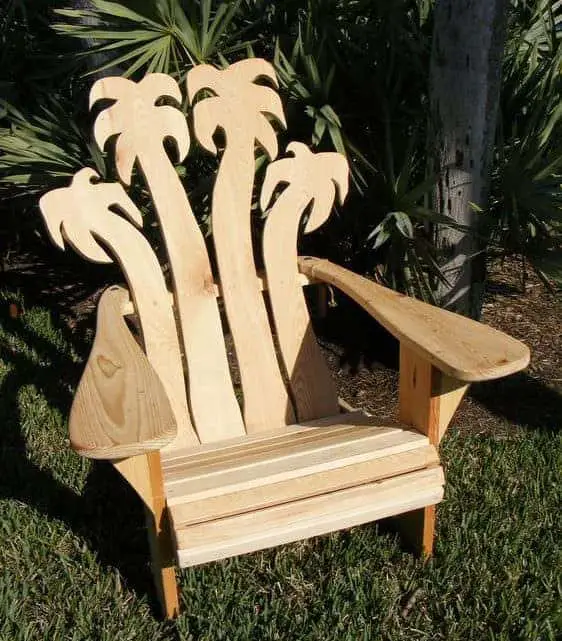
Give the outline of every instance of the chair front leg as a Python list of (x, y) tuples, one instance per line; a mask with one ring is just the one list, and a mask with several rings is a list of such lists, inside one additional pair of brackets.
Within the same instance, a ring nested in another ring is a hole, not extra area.
[[(468, 384), (460, 382), (445, 375), (425, 359), (401, 343), (400, 348), (399, 392), (399, 419), (427, 436), (433, 445), (438, 446), (456, 410), (468, 388)], [(426, 557), (432, 556), (436, 516), (436, 506), (432, 505), (397, 517), (396, 521), (401, 534), (416, 551)]]
[(142, 499), (144, 504), (151, 556), (151, 564), (157, 596), (164, 616), (168, 618), (175, 618), (179, 612), (179, 601), (175, 570), (175, 550), (167, 506), (164, 491), (160, 453), (155, 451), (133, 457), (113, 461), (114, 466), (136, 491)]

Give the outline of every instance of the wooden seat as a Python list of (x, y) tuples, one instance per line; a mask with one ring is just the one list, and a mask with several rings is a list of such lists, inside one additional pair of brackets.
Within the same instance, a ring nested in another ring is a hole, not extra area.
[(439, 459), (435, 448), (423, 434), (397, 424), (380, 425), (374, 418), (354, 414), (350, 416), (342, 415), (333, 418), (322, 427), (295, 426), (251, 439), (245, 438), (218, 443), (212, 448), (163, 458), (164, 487), (175, 527), (241, 513), (381, 479), (438, 464)]
[[(303, 143), (293, 141), (279, 154), (276, 129), (287, 126), (273, 67), (264, 60), (250, 58), (220, 70), (203, 64), (188, 71), (185, 90), (190, 109), (182, 109), (184, 94), (175, 80), (163, 74), (148, 74), (138, 82), (121, 77), (97, 80), (90, 94), (91, 107), (103, 100), (94, 125), (95, 142), (114, 159), (119, 182), (103, 180), (91, 167), (77, 171), (70, 184), (41, 196), (40, 208), (53, 242), (62, 250), (68, 244), (90, 262), (120, 264), (128, 287), (111, 286), (99, 300), (95, 341), (73, 403), (69, 424), (71, 446), (84, 457), (109, 459), (145, 503), (155, 585), (166, 617), (179, 613), (175, 567), (194, 565), (400, 514), (404, 530), (426, 555), (432, 551), (436, 504), (443, 498), (443, 475), (437, 447), (470, 382), (505, 376), (526, 366), (530, 357), (526, 346), (500, 332), (393, 292), (324, 259), (297, 256), (299, 233), (311, 233), (326, 221), (337, 197), (343, 205), (348, 189), (348, 163), (339, 153), (312, 153)], [(335, 286), (357, 302), (400, 341), (400, 375), (396, 422), (384, 422), (356, 411), (341, 413), (336, 388), (312, 328), (302, 287), (318, 284)], [(212, 242), (218, 273), (213, 272), (206, 244), (175, 163), (189, 163), (188, 153), (195, 144), (220, 158), (211, 201)], [(142, 231), (144, 216), (125, 191), (136, 170), (150, 192), (166, 252), (165, 268)], [(258, 262), (254, 257), (252, 210), (260, 206), (265, 219)], [(223, 331), (225, 324), (230, 330), (241, 389), (234, 388)], [(256, 146), (269, 159), (261, 185), (256, 182)], [(124, 317), (135, 313), (142, 333), (142, 348), (133, 337)], [(216, 130), (222, 131), (222, 148), (217, 148)], [(256, 262), (264, 265), (265, 273), (258, 276)], [(172, 141), (176, 158), (167, 155)]]

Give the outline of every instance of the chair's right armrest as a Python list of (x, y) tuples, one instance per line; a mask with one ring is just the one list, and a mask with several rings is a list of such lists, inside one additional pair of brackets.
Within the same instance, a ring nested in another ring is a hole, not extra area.
[(161, 449), (175, 438), (177, 430), (176, 421), (163, 386), (157, 374), (131, 333), (123, 317), (123, 312), (129, 300), (129, 293), (122, 287), (112, 286), (104, 292), (98, 305), (96, 333), (94, 344), (72, 405), (69, 424), (71, 445), (78, 453), (89, 458), (108, 459), (119, 459)]
[(447, 376), (466, 383), (493, 379), (508, 375), (523, 369), (529, 363), (530, 353), (526, 345), (502, 332), (460, 315), (438, 308), (388, 289), (327, 260), (311, 257), (299, 257), (299, 271), (314, 280), (335, 286), (355, 301), (400, 341), (401, 345), (426, 360)]

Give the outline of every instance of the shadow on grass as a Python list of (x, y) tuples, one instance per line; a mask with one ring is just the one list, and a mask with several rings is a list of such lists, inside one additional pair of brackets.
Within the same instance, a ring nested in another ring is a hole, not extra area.
[(524, 372), (520, 372), (506, 378), (472, 386), (470, 394), (477, 401), (499, 418), (529, 429), (551, 433), (561, 430), (562, 404), (562, 394), (549, 386), (539, 379), (533, 377)]
[(73, 394), (82, 372), (89, 348), (86, 341), (70, 331), (56, 314), (51, 314), (53, 324), (67, 345), (71, 344), (84, 362), (78, 362), (47, 337), (25, 325), (23, 318), (10, 318), (9, 302), (0, 304), (0, 323), (6, 335), (25, 345), (26, 349), (15, 347), (12, 342), (0, 337), (0, 356), (9, 366), (9, 370), (0, 381), (0, 498), (10, 498), (25, 503), (51, 519), (60, 520), (77, 535), (83, 538), (102, 564), (118, 569), (126, 584), (140, 596), (147, 595), (154, 614), (159, 612), (149, 564), (149, 552), (141, 500), (109, 463), (93, 461), (82, 494), (78, 493), (55, 477), (48, 464), (35, 463), (27, 452), (28, 444), (23, 425), (26, 418), (19, 401), (20, 392), (24, 386), (33, 385), (45, 399), (51, 409), (59, 411), (64, 418), (68, 416)]
[[(83, 370), (83, 363), (78, 363), (44, 335), (32, 330), (19, 318), (11, 319), (6, 305), (0, 305), (0, 322), (8, 333), (26, 344), (27, 350), (13, 349), (7, 341), (0, 342), (1, 357), (12, 366), (0, 383), (0, 497), (16, 499), (33, 507), (50, 518), (62, 521), (76, 534), (84, 539), (103, 565), (118, 568), (127, 586), (141, 596), (148, 595), (153, 611), (157, 612), (157, 603), (148, 561), (149, 553), (144, 526), (144, 516), (140, 500), (109, 464), (94, 462), (83, 491), (79, 494), (57, 479), (47, 465), (39, 465), (27, 456), (27, 440), (22, 428), (23, 418), (17, 396), (24, 385), (33, 384), (51, 406), (67, 417), (75, 387)], [(562, 396), (542, 382), (525, 374), (520, 374), (503, 380), (473, 387), (473, 396), (497, 416), (534, 429), (558, 430), (557, 417), (562, 416)], [(380, 326), (354, 304), (345, 301), (339, 305), (319, 327), (319, 336), (337, 346), (341, 364), (356, 370), (362, 361), (369, 368), (380, 362), (396, 369), (398, 345)], [(71, 332), (55, 312), (53, 322), (67, 344), (72, 344), (83, 360), (88, 355), (89, 343), (84, 337), (87, 323), (92, 323), (91, 314), (79, 332)], [(61, 293), (48, 299), (49, 308), (56, 309)]]

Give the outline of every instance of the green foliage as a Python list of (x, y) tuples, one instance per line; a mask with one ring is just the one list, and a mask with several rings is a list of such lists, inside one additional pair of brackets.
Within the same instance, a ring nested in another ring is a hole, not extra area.
[(526, 257), (545, 281), (549, 280), (561, 287), (562, 227), (562, 107), (560, 100), (562, 88), (562, 1), (541, 0), (535, 3), (513, 2), (504, 67), (501, 122), (493, 180), (491, 216), (491, 242), (504, 251), (519, 253)]
[(87, 139), (83, 129), (78, 125), (70, 104), (60, 99), (49, 99), (44, 96), (44, 103), (38, 107), (36, 113), (29, 116), (24, 115), (14, 107), (6, 103), (6, 118), (10, 124), (10, 128), (0, 129), (0, 195), (4, 194), (27, 199), (33, 202), (49, 189), (63, 185), (77, 171), (92, 160), (100, 175), (106, 175), (103, 157), (95, 145)]
[(55, 14), (67, 21), (54, 23), (53, 28), (57, 33), (74, 37), (95, 44), (83, 53), (89, 57), (97, 57), (101, 54), (108, 60), (99, 66), (94, 65), (89, 73), (96, 73), (112, 67), (122, 67), (124, 76), (131, 77), (139, 70), (146, 72), (164, 72), (183, 79), (189, 65), (215, 61), (219, 55), (226, 56), (246, 46), (241, 33), (232, 22), (239, 9), (240, 1), (220, 3), (214, 12), (212, 0), (202, 0), (197, 3), (182, 3), (175, 0), (162, 0), (157, 3), (92, 0), (90, 9), (56, 9)]
[[(320, 252), (410, 294), (432, 300), (437, 281), (444, 280), (437, 263), (431, 225), (455, 226), (449, 218), (437, 215), (431, 208), (432, 176), (427, 174), (427, 80), (432, 32), (432, 0), (284, 0), (278, 3), (267, 0), (160, 0), (148, 3), (137, 0), (91, 0), (85, 8), (70, 6), (51, 9), (48, 1), (9, 0), (3, 19), (0, 88), (11, 106), (4, 107), (0, 143), (0, 194), (28, 202), (82, 165), (94, 166), (105, 176), (104, 159), (91, 143), (90, 120), (84, 100), (93, 75), (122, 73), (137, 79), (148, 71), (163, 71), (182, 81), (191, 66), (203, 62), (222, 66), (248, 55), (262, 56), (274, 62), (287, 110), (289, 129), (280, 146), (292, 139), (304, 142), (319, 151), (338, 150), (350, 160), (353, 187), (345, 207), (313, 237), (305, 238), (303, 250)], [(562, 2), (511, 0), (502, 94), (501, 122), (493, 170), (491, 206), (483, 217), (491, 249), (519, 253), (527, 257), (543, 277), (555, 281), (560, 247), (560, 181), (562, 150), (560, 91)], [(178, 169), (192, 197), (203, 205), (198, 215), (209, 230), (208, 173), (215, 165), (203, 154)], [(37, 225), (35, 208), (26, 219)]]

